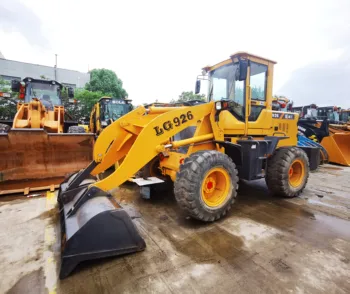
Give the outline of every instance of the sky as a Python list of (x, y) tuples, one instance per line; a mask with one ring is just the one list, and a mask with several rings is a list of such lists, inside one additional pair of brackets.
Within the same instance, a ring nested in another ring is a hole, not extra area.
[(201, 74), (201, 68), (206, 65), (212, 65), (226, 59), (235, 51), (247, 51), (277, 61), (274, 74), (274, 94), (285, 95), (293, 100), (295, 105), (314, 103), (318, 105), (334, 105), (350, 107), (350, 95), (347, 89), (350, 78), (350, 0), (297, 0), (291, 1), (269, 0), (185, 1), (130, 0), (126, 1), (28, 0), (0, 0), (0, 51), (8, 59), (53, 66), (55, 61), (55, 54), (58, 54), (58, 67), (86, 72), (94, 68), (107, 68), (113, 70), (123, 82), (124, 87), (135, 104), (158, 101), (165, 102), (178, 97), (182, 91), (193, 91), (197, 75)]

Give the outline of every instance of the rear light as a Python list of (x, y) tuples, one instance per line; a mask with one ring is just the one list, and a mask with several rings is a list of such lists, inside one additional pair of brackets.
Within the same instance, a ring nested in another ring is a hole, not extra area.
[(228, 101), (218, 101), (215, 103), (215, 107), (217, 111), (225, 110), (229, 108), (229, 104)]
[(25, 97), (25, 85), (24, 87), (21, 83), (19, 93), (19, 99), (24, 99)]
[(215, 105), (216, 109), (217, 110), (221, 110), (222, 108), (221, 101), (218, 101), (218, 103), (217, 101)]
[(163, 161), (165, 157), (163, 153), (160, 153), (159, 156), (159, 160), (162, 161)]

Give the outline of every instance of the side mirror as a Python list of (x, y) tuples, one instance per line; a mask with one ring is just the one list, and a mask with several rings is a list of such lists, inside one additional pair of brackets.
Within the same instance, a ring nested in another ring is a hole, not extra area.
[(195, 86), (195, 94), (199, 94), (200, 92), (201, 84), (201, 80), (197, 80)]
[(12, 80), (11, 83), (11, 91), (14, 92), (19, 92), (20, 90), (20, 82), (17, 80)]
[(68, 97), (70, 98), (74, 98), (74, 89), (72, 87), (68, 87)]
[(239, 65), (236, 72), (236, 80), (241, 81), (242, 81), (246, 80), (247, 76), (248, 62), (248, 60), (239, 60)]

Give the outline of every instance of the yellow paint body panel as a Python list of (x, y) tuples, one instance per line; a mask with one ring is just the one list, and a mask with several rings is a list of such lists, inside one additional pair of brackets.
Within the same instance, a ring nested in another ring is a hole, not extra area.
[(341, 133), (338, 133), (332, 134), (328, 137), (324, 137), (321, 142), (321, 145), (326, 149), (329, 156), (329, 162), (335, 163), (347, 166), (350, 166), (350, 132), (345, 132)]
[(92, 111), (91, 112), (90, 117), (89, 132), (96, 133), (94, 134), (98, 135), (102, 132), (102, 128), (100, 120), (100, 104), (98, 101), (93, 107)]
[[(329, 156), (329, 162), (338, 164), (346, 166), (350, 166), (350, 133), (349, 126), (343, 125), (329, 124), (329, 136), (322, 139), (321, 144), (326, 150)], [(315, 125), (318, 127), (322, 127), (320, 122)]]
[(18, 103), (17, 108), (17, 112), (14, 118), (13, 124), (12, 128), (16, 129), (21, 128), (38, 128), (44, 129), (50, 133), (63, 133), (64, 119), (64, 106), (54, 106), (53, 110), (47, 111), (42, 103), (38, 100), (33, 99), (30, 103)]

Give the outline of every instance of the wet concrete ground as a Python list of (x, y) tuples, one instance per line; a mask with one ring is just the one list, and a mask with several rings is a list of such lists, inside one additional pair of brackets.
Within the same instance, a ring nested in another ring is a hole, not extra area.
[[(57, 280), (57, 269), (48, 271), (42, 254), (48, 249), (55, 255), (58, 267), (60, 251), (58, 237), (50, 248), (45, 248), (44, 233), (48, 226), (57, 226), (57, 219), (51, 214), (42, 214), (45, 210), (44, 197), (19, 202), (9, 201), (0, 203), (0, 263), (4, 269), (5, 274), (0, 281), (0, 289), (2, 293), (11, 289), (11, 293), (38, 293), (50, 290), (60, 293), (277, 293), (350, 293), (350, 168), (325, 165), (317, 173), (312, 173), (306, 190), (299, 198), (281, 199), (270, 196), (263, 181), (241, 184), (237, 203), (227, 217), (215, 223), (207, 224), (186, 218), (178, 208), (173, 195), (160, 195), (150, 200), (141, 199), (135, 186), (128, 184), (117, 190), (114, 194), (123, 207), (137, 211), (140, 216), (134, 220), (147, 245), (146, 251), (126, 256), (85, 263), (66, 279), (61, 281)], [(55, 287), (46, 290), (42, 279), (56, 281)], [(33, 281), (40, 286), (31, 292)], [(29, 209), (36, 212), (28, 213)]]

